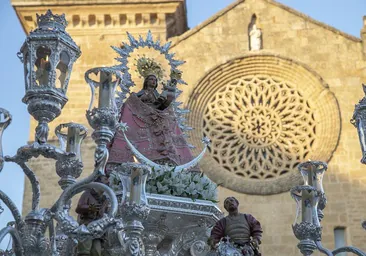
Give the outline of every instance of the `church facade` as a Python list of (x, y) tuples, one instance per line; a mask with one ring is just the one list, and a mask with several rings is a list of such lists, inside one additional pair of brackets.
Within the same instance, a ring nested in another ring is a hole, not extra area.
[[(298, 164), (309, 159), (325, 161), (329, 164), (323, 182), (328, 201), (322, 222), (323, 230), (323, 241), (326, 247), (334, 248), (334, 230), (344, 229), (346, 243), (366, 250), (366, 235), (360, 223), (366, 219), (366, 178), (365, 167), (360, 163), (361, 153), (356, 129), (350, 122), (355, 105), (363, 96), (361, 84), (366, 82), (366, 17), (360, 39), (344, 33), (272, 0), (238, 0), (195, 28), (188, 29), (185, 0), (11, 0), (26, 33), (35, 28), (36, 13), (44, 13), (49, 8), (55, 13), (65, 13), (69, 24), (67, 30), (81, 49), (82, 55), (74, 66), (67, 95), (69, 100), (60, 117), (50, 124), (50, 132), (60, 123), (73, 121), (87, 126), (85, 111), (89, 105), (90, 91), (84, 79), (84, 72), (93, 67), (114, 65), (116, 54), (109, 46), (118, 46), (127, 39), (126, 30), (135, 36), (145, 35), (150, 29), (155, 39), (172, 41), (172, 52), (176, 52), (176, 58), (187, 62), (182, 66), (183, 79), (187, 82), (179, 99), (191, 112), (187, 117), (187, 123), (194, 128), (189, 139), (198, 152), (202, 149), (201, 138), (207, 135), (212, 141), (211, 147), (200, 165), (201, 170), (219, 185), (220, 208), (225, 197), (234, 196), (240, 200), (240, 211), (253, 214), (261, 223), (264, 231), (262, 249), (263, 255), (299, 255), (291, 225), (295, 219), (295, 203), (289, 195), (290, 188), (302, 182), (297, 170)], [(41, 206), (51, 206), (61, 192), (53, 162), (40, 158), (30, 163), (40, 180), (42, 196)], [(87, 138), (83, 144), (84, 176), (93, 168), (93, 141)], [(26, 182), (23, 211), (28, 212), (31, 203), (30, 184)], [(31, 120), (31, 135), (37, 124)], [(51, 132), (50, 140), (56, 142), (56, 137)]]

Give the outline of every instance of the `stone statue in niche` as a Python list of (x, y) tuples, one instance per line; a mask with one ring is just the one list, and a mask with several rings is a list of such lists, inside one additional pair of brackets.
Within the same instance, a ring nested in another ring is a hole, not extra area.
[(262, 34), (261, 29), (257, 28), (256, 19), (257, 19), (255, 15), (253, 15), (251, 22), (249, 25), (249, 50), (254, 51), (262, 49)]
[[(213, 251), (214, 250), (218, 249), (218, 254), (221, 255), (220, 251), (224, 251), (220, 247), (224, 247), (228, 246), (227, 242), (231, 242), (232, 248), (241, 251), (243, 256), (259, 256), (261, 255), (258, 249), (258, 246), (261, 242), (262, 234), (262, 230), (261, 225), (252, 215), (248, 214), (239, 213), (238, 210), (239, 201), (234, 197), (227, 197), (224, 202), (224, 208), (228, 211), (228, 215), (217, 222), (211, 231), (211, 235), (209, 239), (209, 243)], [(223, 240), (225, 241), (218, 245), (218, 243)]]
[[(127, 137), (140, 152), (151, 161), (160, 164), (167, 164), (174, 166), (185, 164), (193, 159), (189, 146), (185, 139), (184, 135), (179, 126), (173, 107), (172, 103), (175, 99), (175, 86), (181, 75), (174, 73), (170, 75), (170, 80), (167, 84), (163, 84), (162, 93), (156, 91), (160, 81), (163, 77), (163, 69), (153, 59), (142, 57), (137, 62), (137, 70), (144, 79), (142, 90), (137, 93), (131, 93), (122, 106), (119, 122), (126, 123), (129, 128), (125, 133)], [(115, 136), (110, 146), (109, 152), (110, 152), (108, 164), (118, 164), (126, 162), (133, 162), (133, 155), (126, 141), (122, 132), (118, 131)]]

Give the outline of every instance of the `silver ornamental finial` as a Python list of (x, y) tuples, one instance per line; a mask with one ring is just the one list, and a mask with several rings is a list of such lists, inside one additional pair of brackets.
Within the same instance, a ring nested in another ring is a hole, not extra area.
[(37, 18), (37, 24), (39, 28), (57, 28), (64, 31), (68, 23), (67, 22), (64, 14), (61, 15), (53, 14), (51, 10), (49, 10), (44, 14), (40, 15), (36, 14)]

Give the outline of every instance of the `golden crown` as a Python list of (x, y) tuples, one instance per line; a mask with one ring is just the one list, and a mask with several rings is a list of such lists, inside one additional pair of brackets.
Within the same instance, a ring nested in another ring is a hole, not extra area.
[(141, 76), (141, 77), (146, 78), (151, 75), (153, 75), (159, 80), (161, 80), (163, 78), (164, 74), (164, 72), (161, 66), (157, 63), (156, 63), (154, 59), (149, 58), (145, 57), (142, 57), (138, 59), (137, 62), (136, 67), (137, 65), (137, 70)]

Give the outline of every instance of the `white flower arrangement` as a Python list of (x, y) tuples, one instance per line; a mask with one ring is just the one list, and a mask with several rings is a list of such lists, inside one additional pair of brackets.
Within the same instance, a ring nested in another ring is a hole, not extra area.
[(199, 199), (204, 200), (209, 200), (217, 203), (217, 185), (214, 183), (206, 176), (202, 173), (184, 171), (176, 172), (172, 169), (168, 171), (164, 170), (152, 170), (151, 174), (148, 178), (146, 185), (146, 192), (151, 193), (170, 195), (181, 197), (187, 197), (193, 200)]
[[(174, 196), (190, 198), (193, 200), (201, 199), (202, 200), (208, 200), (217, 203), (217, 187), (219, 186), (214, 183), (206, 176), (202, 173), (183, 171), (178, 172), (170, 168), (164, 168), (159, 170), (155, 170), (153, 169), (147, 180), (146, 187), (146, 192), (150, 193), (170, 195)], [(111, 171), (109, 179), (109, 186), (115, 191), (122, 191), (122, 184), (119, 175), (113, 171)]]

